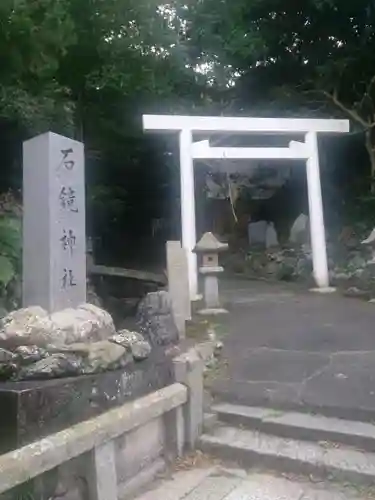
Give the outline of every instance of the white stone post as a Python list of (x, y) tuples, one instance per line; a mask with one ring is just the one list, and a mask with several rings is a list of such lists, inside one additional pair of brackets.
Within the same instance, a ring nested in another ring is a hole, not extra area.
[(167, 241), (166, 245), (167, 263), (168, 287), (168, 291), (171, 298), (175, 320), (179, 331), (180, 339), (186, 338), (185, 337), (186, 320), (191, 320), (191, 305), (189, 293), (189, 285), (187, 263), (186, 250), (181, 247), (181, 241)]
[(86, 264), (84, 153), (84, 144), (50, 132), (26, 141), (23, 146), (23, 306), (39, 305), (51, 313), (68, 307), (75, 307), (86, 301)]
[(306, 166), (307, 170), (307, 180), (309, 209), (310, 227), (314, 278), (319, 291), (323, 292), (332, 290), (329, 286), (329, 277), (325, 233), (321, 187), (317, 136), (316, 132), (308, 132), (305, 137), (305, 143), (308, 149), (309, 155)]
[(90, 450), (89, 457), (88, 481), (89, 499), (92, 500), (118, 500), (117, 475), (116, 470), (114, 441), (109, 441)]
[(196, 244), (196, 230), (195, 199), (194, 172), (192, 153), (192, 130), (184, 129), (179, 133), (180, 157), (180, 173), (181, 195), (181, 215), (182, 237), (182, 246), (186, 249), (188, 268), (190, 298), (192, 300), (196, 300), (198, 294), (197, 273), (197, 258), (193, 251)]
[[(173, 359), (173, 368), (175, 381), (185, 385), (188, 390), (188, 400), (183, 408), (184, 433), (185, 441), (185, 445), (189, 450), (193, 450), (200, 435), (203, 427), (204, 388), (203, 384), (204, 362), (198, 354), (195, 349), (191, 349), (181, 355)], [(179, 436), (183, 432), (178, 432)]]

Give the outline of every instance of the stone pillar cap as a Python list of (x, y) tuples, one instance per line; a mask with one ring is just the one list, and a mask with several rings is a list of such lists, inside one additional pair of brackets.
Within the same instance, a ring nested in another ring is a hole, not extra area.
[(228, 244), (222, 243), (216, 238), (212, 232), (206, 232), (202, 237), (195, 247), (193, 251), (196, 253), (217, 253), (228, 249)]

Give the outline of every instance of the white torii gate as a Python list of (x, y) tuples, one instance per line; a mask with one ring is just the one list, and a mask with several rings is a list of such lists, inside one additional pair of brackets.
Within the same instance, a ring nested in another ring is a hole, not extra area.
[[(193, 250), (196, 244), (196, 227), (193, 159), (238, 160), (258, 159), (286, 160), (306, 160), (310, 228), (313, 263), (313, 272), (318, 292), (330, 291), (321, 188), (318, 150), (317, 133), (349, 133), (349, 120), (317, 119), (278, 118), (225, 117), (165, 115), (143, 115), (143, 130), (148, 131), (171, 132), (179, 132), (180, 158), (181, 205), (182, 243), (187, 252), (190, 296), (193, 301), (197, 296), (197, 260)], [(290, 141), (289, 147), (211, 147), (208, 140), (193, 143), (193, 133), (214, 133), (288, 135), (302, 134), (305, 142)]]

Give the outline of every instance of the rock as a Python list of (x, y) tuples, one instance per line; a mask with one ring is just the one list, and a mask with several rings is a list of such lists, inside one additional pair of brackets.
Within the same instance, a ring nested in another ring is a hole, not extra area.
[(121, 345), (126, 348), (128, 348), (133, 344), (138, 342), (142, 342), (145, 340), (143, 336), (140, 333), (132, 331), (125, 329), (118, 331), (115, 335), (111, 336), (108, 340), (117, 344)]
[(0, 363), (7, 363), (12, 362), (15, 360), (16, 356), (11, 352), (7, 350), (0, 348)]
[(80, 342), (94, 342), (102, 340), (107, 340), (111, 335), (115, 334), (115, 327), (112, 318), (108, 312), (92, 304), (87, 303), (80, 306), (76, 309), (67, 309), (52, 314), (51, 317), (54, 327), (51, 338), (50, 343), (56, 345), (63, 345)]
[(350, 279), (351, 277), (351, 273), (349, 272), (340, 272), (339, 270), (335, 269), (330, 272), (330, 278), (335, 281), (345, 281)]
[(347, 268), (348, 268), (352, 271), (356, 271), (361, 270), (365, 268), (367, 264), (366, 260), (358, 252), (354, 252), (350, 257), (350, 259), (348, 263), (347, 264)]
[(134, 359), (138, 361), (143, 360), (148, 358), (151, 352), (151, 346), (144, 338), (140, 333), (131, 331), (126, 329), (123, 329), (109, 339), (109, 341), (113, 342), (126, 348), (131, 352)]
[(222, 264), (225, 269), (237, 274), (238, 273), (244, 273), (246, 269), (245, 253), (239, 252), (235, 252), (233, 253), (228, 253), (227, 255), (223, 255), (222, 260)]
[(268, 224), (266, 221), (259, 221), (257, 222), (250, 222), (248, 225), (248, 238), (250, 246), (259, 245), (264, 246), (266, 243), (266, 236)]
[(131, 352), (134, 359), (134, 360), (139, 361), (143, 360), (148, 358), (151, 352), (151, 347), (148, 341), (141, 341), (139, 342), (133, 343), (131, 346)]
[[(352, 287), (357, 288), (360, 290), (367, 290), (373, 287), (374, 281), (374, 274), (375, 270), (374, 266), (368, 264), (360, 251), (352, 250), (346, 253), (341, 259), (337, 259), (332, 268), (330, 274), (332, 278), (332, 282), (341, 287)], [(349, 289), (349, 292), (344, 292), (349, 296), (358, 296), (358, 292), (354, 292)]]
[(87, 351), (87, 355), (83, 358), (84, 370), (84, 374), (94, 373), (121, 368), (132, 362), (132, 357), (126, 348), (124, 347), (109, 341), (101, 341), (90, 344), (85, 344)]
[(11, 362), (8, 362), (4, 363), (0, 363), (0, 381), (8, 381), (8, 380), (13, 378), (17, 372), (18, 368), (17, 364)]
[(47, 312), (42, 308), (38, 306), (32, 306), (27, 308), (23, 308), (12, 312), (5, 316), (0, 322), (0, 345), (6, 347), (25, 345), (47, 345), (50, 341), (50, 335), (53, 329), (53, 324)]
[(344, 291), (343, 294), (344, 296), (352, 298), (361, 298), (369, 300), (370, 299), (369, 292), (358, 288), (353, 286)]
[(223, 342), (219, 341), (217, 341), (214, 348), (214, 355), (215, 357), (219, 357), (221, 356), (224, 345)]
[(266, 279), (273, 279), (286, 281), (295, 280), (307, 280), (311, 279), (312, 263), (311, 251), (308, 245), (304, 245), (300, 248), (274, 248), (270, 249), (266, 252), (258, 252), (252, 251), (249, 255), (247, 260), (248, 272), (250, 276), (260, 277)]
[(25, 365), (29, 364), (34, 363), (48, 356), (48, 350), (35, 346), (19, 346), (14, 350), (14, 354), (17, 358), (17, 362), (21, 365)]
[(295, 277), (295, 268), (291, 260), (293, 259), (285, 259), (285, 261), (281, 263), (278, 269), (277, 274), (276, 276), (278, 280), (283, 281), (292, 281)]
[(297, 244), (299, 243), (301, 244), (307, 242), (309, 237), (308, 231), (309, 229), (309, 219), (307, 215), (301, 213), (294, 222), (292, 226), (290, 231), (290, 235), (289, 239), (291, 243)]
[(361, 244), (374, 246), (375, 244), (375, 229), (374, 227), (368, 237), (361, 242)]
[(132, 361), (132, 356), (124, 347), (109, 341), (105, 340), (91, 343), (75, 343), (61, 347), (55, 346), (48, 347), (49, 351), (45, 358), (22, 367), (16, 377), (19, 380), (44, 379), (91, 374), (120, 368)]
[(2, 320), (8, 313), (8, 312), (1, 304), (0, 306), (0, 320)]
[(172, 309), (170, 297), (167, 291), (162, 290), (157, 292), (152, 292), (146, 295), (139, 305), (137, 312), (137, 324), (140, 331), (147, 341), (153, 346), (167, 346), (178, 342), (179, 337), (178, 330), (176, 326)]
[(275, 261), (272, 261), (268, 263), (267, 264), (265, 267), (265, 271), (267, 275), (272, 276), (276, 276), (278, 273), (280, 265), (279, 263)]
[(179, 356), (182, 352), (182, 350), (180, 346), (173, 344), (165, 348), (165, 353), (169, 358), (173, 358)]
[(277, 234), (273, 223), (271, 223), (267, 225), (266, 234), (266, 249), (277, 246), (279, 245)]
[(86, 293), (87, 299), (87, 303), (94, 305), (100, 308), (102, 308), (102, 302), (100, 298), (96, 292), (93, 284), (88, 279), (87, 284), (87, 295)]
[(120, 368), (132, 361), (132, 357), (126, 348), (113, 342), (107, 340), (90, 343), (75, 343), (60, 348), (56, 347), (51, 348), (51, 351), (57, 354), (70, 357), (72, 355), (80, 359), (80, 374), (89, 374)]
[(49, 345), (64, 345), (76, 342), (93, 342), (107, 339), (115, 333), (114, 323), (109, 313), (91, 304), (84, 304), (75, 309), (67, 309), (49, 315), (42, 307), (34, 306), (14, 311), (0, 321), (0, 346), (8, 347), (25, 346), (31, 345), (41, 347)]
[[(150, 355), (151, 346), (140, 333), (123, 329), (116, 335), (111, 316), (108, 313), (92, 305), (85, 304), (77, 309), (69, 309), (50, 315), (41, 308), (28, 308), (16, 311), (8, 316), (2, 323), (1, 339), (10, 349), (0, 348), (0, 380), (34, 380), (91, 374), (121, 368), (134, 361), (146, 359)], [(167, 304), (162, 300), (158, 309), (162, 318), (167, 316)], [(154, 318), (151, 314), (151, 327), (155, 326)], [(162, 320), (158, 324), (166, 325)], [(152, 308), (145, 308), (149, 313)], [(79, 342), (74, 339), (84, 340)]]
[(79, 375), (82, 371), (81, 360), (79, 357), (72, 354), (69, 355), (61, 353), (55, 353), (46, 358), (22, 368), (16, 376), (17, 380), (33, 380), (48, 379)]
[(267, 254), (265, 253), (261, 254), (257, 253), (259, 254), (253, 256), (251, 260), (252, 267), (255, 274), (262, 275), (264, 273), (269, 260), (273, 260), (269, 253)]
[(308, 279), (312, 277), (312, 273), (313, 269), (312, 261), (308, 256), (304, 255), (298, 258), (295, 267), (294, 272), (294, 276), (299, 279), (303, 278), (304, 279)]

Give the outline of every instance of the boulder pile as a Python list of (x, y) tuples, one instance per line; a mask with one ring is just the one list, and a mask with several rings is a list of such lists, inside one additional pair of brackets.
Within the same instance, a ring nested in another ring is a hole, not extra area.
[(168, 292), (163, 291), (150, 293), (140, 302), (137, 320), (141, 332), (124, 329), (117, 331), (111, 316), (108, 312), (92, 304), (85, 303), (75, 309), (71, 308), (50, 314), (38, 305), (16, 310), (4, 316), (0, 321), (0, 380), (5, 381), (36, 380), (70, 376), (87, 375), (121, 368), (130, 363), (144, 360), (149, 357), (153, 348), (159, 346), (166, 346), (178, 342), (178, 332), (174, 322)]

